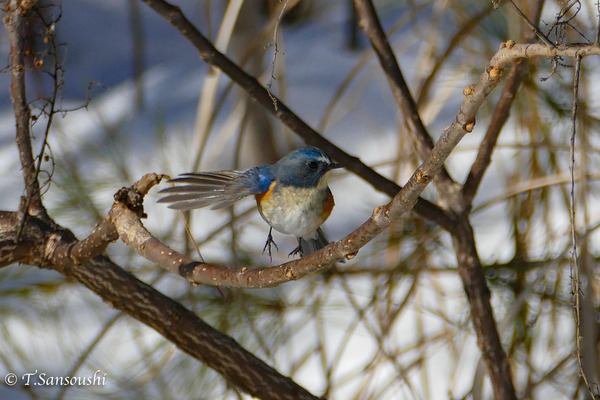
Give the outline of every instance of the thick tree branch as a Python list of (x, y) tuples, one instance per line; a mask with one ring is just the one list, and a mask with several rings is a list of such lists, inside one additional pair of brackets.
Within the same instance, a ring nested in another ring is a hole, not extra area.
[(516, 395), (506, 354), (502, 347), (490, 301), (490, 294), (485, 277), (484, 272), (477, 253), (472, 229), (467, 218), (463, 218), (461, 224), (452, 235), (458, 263), (458, 269), (467, 297), (478, 345), (487, 368), (496, 400), (516, 400)]
[(99, 257), (82, 265), (74, 265), (62, 271), (66, 276), (74, 278), (99, 295), (115, 308), (125, 312), (154, 329), (181, 349), (220, 373), (231, 383), (245, 392), (262, 399), (309, 399), (313, 400), (318, 399), (289, 378), (282, 375), (239, 345), (236, 341), (211, 327), (193, 313), (178, 303), (137, 279), (104, 257)]
[(59, 230), (39, 218), (30, 216), (27, 220), (20, 242), (16, 240), (21, 218), (17, 212), (0, 211), (0, 267), (16, 262), (32, 265), (54, 270), (76, 280), (99, 295), (107, 304), (126, 313), (154, 329), (181, 349), (220, 373), (232, 384), (251, 395), (264, 399), (317, 399), (289, 378), (282, 375), (247, 351), (231, 338), (212, 328), (185, 307), (142, 282), (102, 255), (81, 263), (73, 263), (69, 257), (61, 255), (61, 249), (72, 248), (79, 244), (69, 231)]
[[(468, 187), (469, 202), (465, 203), (456, 200), (465, 200), (465, 196), (458, 198), (450, 185), (451, 181), (448, 175), (442, 175), (442, 179), (436, 180), (439, 191), (447, 194), (446, 202), (448, 207), (457, 211), (462, 221), (451, 232), (457, 257), (459, 273), (465, 289), (479, 346), (487, 367), (496, 399), (517, 399), (506, 355), (502, 347), (490, 302), (490, 295), (483, 269), (478, 256), (472, 230), (467, 213), (461, 212), (466, 204), (469, 209), (475, 192), (472, 185)], [(355, 4), (361, 19), (361, 25), (371, 40), (374, 48), (379, 56), (382, 67), (388, 76), (388, 80), (397, 99), (407, 92), (406, 85), (402, 77), (388, 42), (377, 18), (373, 3), (369, 0), (355, 0)], [(477, 96), (484, 99), (500, 77), (503, 68), (491, 64), (477, 86), (465, 89), (467, 100), (471, 97), (478, 102)], [(496, 109), (502, 111), (495, 114), (497, 132), (493, 137), (496, 138), (504, 121), (507, 117), (512, 99), (519, 86), (520, 78), (512, 75), (504, 90), (504, 102)], [(466, 131), (471, 131), (475, 123), (475, 113), (480, 107), (473, 107), (467, 102), (461, 106), (455, 124), (462, 119), (463, 123), (461, 128)], [(461, 140), (462, 134), (455, 128), (454, 132), (446, 131), (431, 153), (440, 147), (440, 151), (447, 149), (453, 149), (456, 144), (453, 140)], [(413, 142), (418, 142), (417, 147), (422, 158), (426, 151), (428, 135), (416, 135), (413, 130)], [(401, 99), (406, 103), (410, 98), (413, 108), (404, 112), (412, 112), (414, 119), (417, 111), (409, 92), (407, 97)], [(487, 148), (491, 152), (495, 144), (495, 140), (490, 140), (490, 144)], [(441, 158), (446, 159), (445, 153)], [(444, 140), (448, 141), (444, 147)], [(482, 167), (484, 171), (487, 164)]]

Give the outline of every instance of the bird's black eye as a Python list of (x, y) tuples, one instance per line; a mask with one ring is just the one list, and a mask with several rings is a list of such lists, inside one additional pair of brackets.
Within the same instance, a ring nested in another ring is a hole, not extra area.
[(312, 170), (316, 170), (318, 167), (318, 162), (316, 161), (308, 161), (307, 163), (308, 167)]

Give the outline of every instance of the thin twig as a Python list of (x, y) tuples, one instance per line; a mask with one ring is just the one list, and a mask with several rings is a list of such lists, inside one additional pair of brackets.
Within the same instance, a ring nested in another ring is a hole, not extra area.
[(597, 399), (587, 378), (584, 368), (582, 359), (581, 344), (582, 338), (580, 328), (580, 293), (579, 266), (577, 250), (577, 235), (575, 209), (576, 205), (575, 192), (575, 141), (577, 129), (577, 118), (579, 86), (582, 56), (578, 54), (575, 58), (575, 65), (573, 81), (573, 93), (571, 131), (570, 146), (570, 161), (569, 166), (571, 177), (571, 187), (569, 201), (569, 211), (571, 230), (571, 236), (572, 246), (570, 263), (572, 292), (573, 298), (573, 309), (575, 321), (575, 344), (577, 361), (580, 375), (592, 399)]
[[(50, 57), (52, 61), (49, 74), (52, 80), (51, 98), (46, 100), (50, 108), (46, 113), (47, 117), (46, 124), (39, 154), (37, 155), (35, 169), (32, 179), (33, 188), (39, 193), (35, 197), (37, 202), (38, 197), (41, 205), (41, 196), (38, 178), (41, 170), (41, 165), (48, 147), (48, 139), (54, 116), (56, 112), (56, 105), (57, 97), (61, 90), (63, 84), (62, 79), (62, 70), (59, 66), (58, 59), (58, 47), (55, 35), (52, 28), (56, 22), (60, 19), (60, 16), (54, 21), (47, 23), (42, 15), (38, 12), (38, 17), (45, 26), (47, 35), (50, 45)], [(28, 210), (30, 205), (35, 198), (29, 195), (26, 200), (25, 210)], [(26, 222), (26, 218), (23, 218), (18, 235), (20, 236)]]
[[(592, 42), (586, 37), (586, 35), (570, 22), (574, 20), (581, 10), (581, 4), (579, 0), (570, 1), (565, 3), (560, 12), (556, 15), (555, 20), (548, 28), (548, 32), (552, 32), (555, 31), (555, 43), (558, 44), (564, 41), (568, 32), (567, 27), (578, 33), (588, 44)], [(576, 7), (571, 16), (566, 17), (573, 7)]]
[(596, 7), (596, 11), (598, 18), (596, 30), (595, 40), (594, 45), (596, 46), (600, 46), (600, 1), (596, 1), (598, 2), (595, 2), (597, 9)]
[(536, 35), (543, 43), (550, 47), (554, 47), (554, 45), (542, 31), (524, 14), (514, 2), (513, 0), (508, 0), (508, 2), (528, 26)]
[(288, 5), (288, 0), (280, 2), (282, 3), (280, 11), (275, 23), (273, 31), (273, 54), (269, 70), (269, 78), (268, 82), (266, 86), (268, 92), (273, 102), (273, 106), (276, 112), (278, 108), (277, 103), (277, 98), (273, 96), (271, 91), (273, 82), (276, 80), (275, 74), (276, 62), (279, 51), (278, 44), (278, 36), (279, 26), (282, 19), (284, 15)]

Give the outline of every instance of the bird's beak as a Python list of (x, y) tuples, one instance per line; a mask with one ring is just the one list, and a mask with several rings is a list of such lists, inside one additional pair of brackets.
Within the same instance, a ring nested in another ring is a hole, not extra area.
[(329, 164), (329, 168), (330, 170), (333, 169), (337, 169), (345, 167), (341, 164), (333, 162), (334, 163)]

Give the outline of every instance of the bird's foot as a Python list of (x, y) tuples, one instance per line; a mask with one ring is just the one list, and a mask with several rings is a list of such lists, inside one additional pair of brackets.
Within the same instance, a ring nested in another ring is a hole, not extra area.
[(272, 261), (272, 256), (271, 245), (274, 245), (277, 250), (279, 250), (277, 245), (274, 241), (272, 234), (272, 228), (270, 228), (266, 243), (263, 249), (263, 255), (266, 249), (268, 249), (268, 253), (271, 261)]
[(301, 259), (302, 255), (303, 257), (303, 252), (301, 247), (299, 244), (299, 246), (295, 248), (292, 252), (289, 253), (288, 257), (292, 257), (296, 255), (299, 255)]

